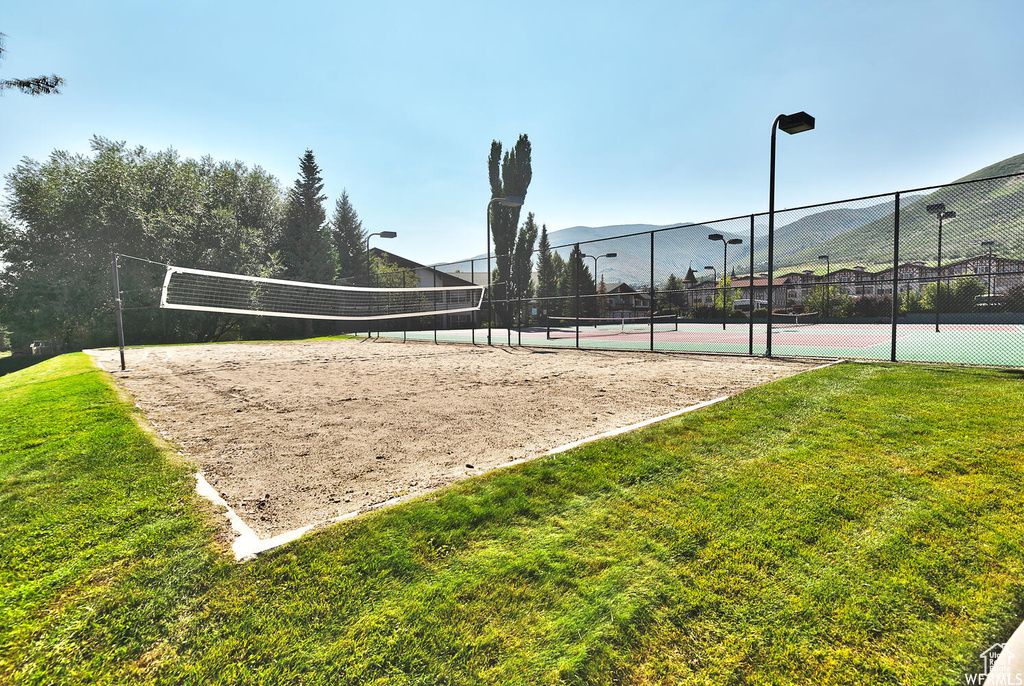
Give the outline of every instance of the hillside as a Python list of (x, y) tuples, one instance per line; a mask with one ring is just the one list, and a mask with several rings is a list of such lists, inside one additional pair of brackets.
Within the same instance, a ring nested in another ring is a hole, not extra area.
[[(981, 242), (995, 240), (994, 253), (1001, 256), (1024, 258), (1024, 176), (943, 188), (922, 196), (902, 208), (900, 220), (900, 261), (920, 260), (934, 265), (937, 257), (938, 222), (935, 216), (927, 213), (926, 206), (941, 202), (958, 216), (943, 223), (943, 261), (947, 262), (985, 253)], [(813, 247), (794, 253), (776, 264), (781, 268), (817, 262), (817, 254), (828, 253), (835, 263), (858, 263), (866, 266), (891, 263), (892, 257), (893, 212)], [(962, 182), (1024, 172), (1024, 153), (981, 169), (958, 180)]]
[[(1016, 178), (949, 187), (929, 193), (909, 193), (901, 196), (901, 261), (923, 261), (934, 264), (937, 256), (937, 219), (926, 212), (926, 205), (942, 202), (958, 216), (943, 223), (943, 261), (947, 262), (983, 253), (982, 241), (995, 240), (994, 254), (1024, 259), (1024, 176)], [(726, 223), (654, 225), (632, 224), (597, 227), (575, 226), (548, 233), (551, 246), (563, 246), (556, 251), (567, 259), (572, 244), (593, 241), (580, 247), (589, 255), (617, 252), (617, 257), (601, 260), (599, 266), (606, 283), (624, 282), (642, 286), (650, 281), (650, 240), (648, 232), (674, 226), (680, 227), (655, 234), (655, 281), (663, 284), (670, 274), (682, 277), (691, 264), (698, 275), (711, 274), (703, 269), (706, 264), (722, 269), (722, 244), (707, 240), (709, 232), (743, 240), (743, 244), (730, 247), (728, 269), (745, 274), (749, 269), (749, 220), (743, 218)], [(775, 271), (825, 268), (818, 255), (829, 254), (832, 266), (887, 265), (892, 261), (893, 198), (884, 198), (829, 207), (821, 210), (776, 213)], [(958, 179), (964, 182), (1024, 172), (1024, 153), (1001, 161)], [(755, 272), (767, 269), (767, 237), (762, 234), (767, 219), (758, 217), (755, 233)], [(448, 268), (469, 271), (468, 261)], [(608, 238), (632, 234), (624, 238)]]

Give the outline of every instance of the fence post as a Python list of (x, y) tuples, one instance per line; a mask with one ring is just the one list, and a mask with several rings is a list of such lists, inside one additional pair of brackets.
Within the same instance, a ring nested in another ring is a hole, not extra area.
[(580, 279), (579, 266), (582, 261), (579, 244), (578, 242), (574, 246), (573, 268), (575, 285), (576, 289), (575, 296), (575, 347), (579, 350), (579, 328), (580, 324), (579, 320), (580, 314)]
[(655, 234), (653, 230), (650, 233), (650, 299), (649, 318), (650, 340), (650, 351), (654, 352), (654, 317), (655, 295), (655, 272), (654, 268), (655, 246)]
[(895, 195), (894, 224), (893, 241), (893, 279), (892, 298), (891, 321), (891, 355), (890, 360), (896, 363), (896, 357), (897, 323), (899, 303), (898, 283), (899, 251), (900, 213), (900, 194), (898, 191)]
[[(434, 320), (434, 342), (436, 346), (437, 340), (438, 324), (439, 320), (442, 315), (435, 315)], [(432, 284), (436, 289), (437, 283), (437, 272), (436, 268), (432, 268)], [(434, 306), (437, 307), (437, 296), (435, 290), (434, 299)]]
[[(474, 346), (475, 344), (475, 331), (477, 323), (478, 314), (480, 311), (479, 309), (475, 312), (471, 313), (471, 341)], [(471, 283), (475, 284), (475, 260), (471, 258)]]
[(117, 259), (117, 254), (112, 252), (112, 260), (113, 282), (115, 293), (115, 303), (116, 321), (119, 344), (120, 364), (121, 371), (125, 371), (124, 338), (122, 312), (122, 306), (121, 293), (119, 285), (119, 277)]
[(754, 269), (755, 225), (755, 215), (751, 213), (750, 220), (750, 235), (749, 239), (750, 243), (749, 276), (749, 293), (748, 297), (749, 301), (748, 326), (748, 355), (753, 355), (753, 315), (755, 308)]

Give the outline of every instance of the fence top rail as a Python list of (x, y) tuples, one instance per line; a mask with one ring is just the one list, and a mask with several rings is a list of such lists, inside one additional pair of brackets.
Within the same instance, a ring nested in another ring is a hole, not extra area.
[[(874, 194), (831, 201), (779, 209), (775, 210), (775, 214), (827, 207), (853, 202), (891, 197), (957, 186), (975, 184), (984, 182), (1024, 176), (1024, 172), (1017, 172), (1008, 174), (920, 187)], [(762, 211), (737, 215), (729, 217), (696, 222), (687, 222), (643, 231), (584, 241), (580, 241), (551, 247), (551, 249), (561, 248), (632, 237), (696, 226), (701, 226), (749, 218), (765, 217), (770, 213)]]
[[(861, 196), (831, 201), (778, 209), (775, 214), (823, 208), (847, 203), (886, 198), (908, 194), (1011, 178), (1024, 176), (1024, 171), (1008, 174), (979, 178)], [(704, 226), (744, 219), (766, 217), (770, 213), (762, 211), (703, 221), (681, 223), (642, 231), (549, 246), (553, 250), (648, 235), (690, 227)], [(422, 266), (418, 268), (437, 269), (441, 267), (461, 265), (481, 260), (485, 260), (488, 256), (481, 256)], [(403, 268), (384, 273), (393, 273), (415, 271), (416, 268)], [(492, 253), (491, 257), (511, 257), (511, 255)]]

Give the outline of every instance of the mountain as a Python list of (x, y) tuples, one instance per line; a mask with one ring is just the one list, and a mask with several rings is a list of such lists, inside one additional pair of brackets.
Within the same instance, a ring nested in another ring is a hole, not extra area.
[[(723, 251), (721, 242), (708, 240), (708, 234), (719, 233), (726, 239), (739, 238), (744, 243), (729, 247), (727, 270), (743, 274), (749, 272), (750, 226), (748, 217), (721, 222), (662, 225), (632, 224), (597, 227), (577, 226), (549, 232), (549, 241), (565, 259), (577, 241), (585, 254), (602, 255), (614, 251), (618, 256), (599, 260), (599, 271), (609, 285), (620, 281), (641, 287), (651, 282), (650, 233), (655, 230), (655, 283), (663, 283), (671, 273), (681, 278), (691, 265), (700, 278), (711, 273), (703, 269), (706, 264), (722, 269)], [(937, 218), (926, 211), (926, 206), (941, 202), (958, 217), (944, 221), (943, 258), (944, 263), (984, 252), (981, 242), (995, 240), (994, 254), (1024, 259), (1024, 176), (972, 184), (952, 185), (929, 193), (917, 192), (900, 195), (901, 262), (920, 260), (934, 264), (937, 256)], [(776, 273), (806, 269), (825, 270), (819, 255), (828, 254), (832, 268), (860, 265), (868, 267), (891, 264), (893, 253), (892, 241), (894, 197), (862, 201), (852, 201), (828, 207), (776, 212), (775, 251)], [(964, 182), (1024, 172), (1024, 153), (986, 167), (958, 180)], [(766, 217), (760, 216), (755, 223), (755, 273), (767, 269)], [(469, 271), (469, 262), (445, 267), (446, 271)]]
[[(979, 170), (958, 180), (959, 185), (950, 185), (927, 194), (918, 194), (913, 201), (901, 206), (900, 221), (900, 262), (921, 261), (935, 265), (938, 255), (938, 218), (926, 211), (929, 205), (943, 203), (948, 211), (956, 212), (956, 217), (943, 222), (942, 260), (946, 263), (987, 252), (982, 242), (994, 241), (993, 253), (998, 256), (1024, 258), (1024, 176), (986, 181), (979, 180), (998, 176), (1024, 172), (1024, 153), (1007, 159)], [(887, 265), (892, 262), (894, 214), (891, 210), (885, 216), (814, 246), (791, 254), (783, 261), (775, 260), (780, 269), (818, 263), (817, 254), (830, 254), (833, 264)]]

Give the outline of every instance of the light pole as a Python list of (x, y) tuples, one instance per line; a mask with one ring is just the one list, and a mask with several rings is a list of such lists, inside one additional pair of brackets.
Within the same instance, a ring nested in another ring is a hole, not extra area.
[(815, 118), (802, 111), (789, 115), (778, 114), (772, 125), (771, 138), (770, 173), (769, 207), (768, 248), (767, 311), (766, 347), (766, 356), (771, 358), (773, 298), (774, 249), (774, 218), (775, 184), (776, 132), (778, 128), (791, 135), (810, 130), (815, 129)]
[(943, 203), (930, 204), (926, 206), (926, 212), (938, 216), (938, 244), (937, 249), (938, 255), (936, 279), (935, 312), (935, 331), (939, 332), (940, 321), (941, 281), (942, 259), (942, 234), (943, 220), (955, 218), (957, 216), (955, 211), (947, 211)]
[(736, 238), (726, 240), (722, 234), (715, 233), (708, 236), (709, 240), (716, 241), (721, 241), (723, 244), (723, 281), (722, 288), (723, 314), (722, 329), (726, 330), (727, 312), (726, 308), (725, 277), (727, 269), (727, 248), (729, 244), (736, 245), (742, 244), (742, 239)]
[(367, 288), (372, 285), (372, 280), (371, 276), (372, 272), (371, 267), (371, 260), (369, 244), (370, 240), (373, 236), (378, 236), (387, 239), (397, 238), (397, 233), (393, 231), (383, 231), (369, 234), (366, 239), (367, 267)]
[[(610, 258), (617, 257), (617, 253), (613, 252), (610, 252), (602, 255), (596, 255), (582, 254), (581, 256), (585, 258), (593, 258), (595, 267), (594, 271), (595, 287), (595, 292), (596, 294), (599, 282), (598, 275), (598, 260), (602, 258)], [(598, 302), (598, 315), (600, 317), (600, 302)]]
[(830, 285), (830, 255), (820, 255), (817, 259), (826, 261), (826, 277), (825, 284), (826, 288), (825, 295), (825, 310), (826, 308), (825, 316), (830, 318), (831, 314), (830, 303), (831, 298)]
[(994, 294), (993, 269), (993, 255), (994, 241), (983, 241), (980, 246), (988, 248), (988, 280), (989, 282), (988, 287), (989, 301), (991, 301)]
[[(383, 231), (369, 234), (366, 239), (367, 269), (367, 288), (372, 287), (372, 282), (371, 257), (369, 247), (370, 238), (374, 236), (389, 239), (397, 237), (397, 233), (393, 231)], [(369, 324), (368, 325), (368, 338), (370, 337)], [(380, 332), (378, 329), (378, 337)]]
[(497, 203), (505, 207), (518, 207), (524, 205), (524, 197), (518, 196), (505, 196), (503, 197), (493, 197), (488, 201), (486, 222), (487, 226), (487, 267), (488, 285), (487, 289), (488, 307), (488, 334), (487, 339), (488, 345), (491, 345), (493, 312), (491, 292), (492, 288), (491, 251), (491, 213), (493, 205)]
[(716, 268), (712, 265), (708, 265), (703, 268), (706, 270), (711, 270), (713, 273), (713, 283), (714, 285), (712, 289), (712, 309), (714, 309), (714, 293), (717, 286), (717, 272)]

